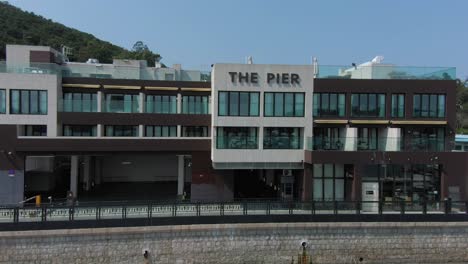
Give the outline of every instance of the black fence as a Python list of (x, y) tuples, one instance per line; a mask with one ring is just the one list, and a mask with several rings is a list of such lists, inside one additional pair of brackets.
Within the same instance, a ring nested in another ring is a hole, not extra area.
[(392, 202), (332, 201), (328, 202), (318, 201), (276, 201), (249, 200), (245, 201), (223, 202), (154, 202), (146, 201), (124, 202), (83, 203), (75, 204), (44, 204), (39, 207), (32, 205), (26, 205), (22, 207), (0, 207), (0, 230), (12, 230), (91, 227), (156, 225), (177, 224), (228, 223), (263, 222), (318, 222), (363, 221), (468, 221), (468, 201), (417, 202)]

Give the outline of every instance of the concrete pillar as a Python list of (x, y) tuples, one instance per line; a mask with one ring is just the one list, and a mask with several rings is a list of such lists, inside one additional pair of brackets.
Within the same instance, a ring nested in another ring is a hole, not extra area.
[(98, 91), (97, 96), (97, 112), (102, 112), (102, 100), (103, 102), (102, 96), (103, 96), (101, 91)]
[(79, 160), (79, 156), (78, 156), (74, 155), (76, 156), (71, 156), (70, 176), (70, 190), (73, 194), (76, 199), (78, 192), (78, 184)]
[(144, 93), (140, 92), (139, 95), (139, 113), (144, 113), (144, 102), (145, 100)]
[(181, 125), (177, 125), (177, 137), (182, 137), (182, 129)]
[(178, 175), (177, 186), (178, 186), (177, 190), (177, 194), (179, 198), (181, 198), (183, 194), (184, 190), (184, 181), (185, 183), (184, 176), (184, 155), (177, 155), (178, 159)]
[(142, 137), (144, 137), (145, 136), (144, 131), (144, 125), (139, 125), (139, 135), (137, 136)]
[(90, 172), (91, 174), (90, 168), (91, 170), (91, 160), (90, 156), (84, 156), (83, 159), (84, 166), (83, 167), (83, 178), (84, 188), (82, 188), (86, 191), (89, 191), (90, 189), (91, 181)]
[(103, 126), (102, 124), (98, 124), (97, 127), (97, 134), (96, 132), (97, 137), (102, 137), (103, 135)]
[(182, 96), (179, 92), (177, 95), (177, 112), (178, 114), (182, 113)]

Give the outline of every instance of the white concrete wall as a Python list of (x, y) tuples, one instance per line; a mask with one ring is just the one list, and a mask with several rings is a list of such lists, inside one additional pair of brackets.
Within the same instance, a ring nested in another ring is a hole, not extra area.
[[(259, 149), (249, 150), (227, 149), (216, 149), (216, 144), (212, 144), (212, 162), (217, 163), (244, 162), (255, 163), (275, 163), (282, 162), (301, 163), (304, 158), (304, 149), (306, 146), (306, 138), (312, 136), (312, 103), (313, 81), (313, 65), (272, 65), (250, 64), (215, 64), (213, 68), (212, 77), (212, 90), (211, 94), (212, 100), (211, 108), (212, 116), (212, 142), (216, 142), (216, 127), (258, 127), (259, 140)], [(260, 92), (260, 109), (258, 117), (223, 117), (218, 116), (218, 91), (237, 91)], [(301, 92), (305, 93), (304, 117), (264, 117), (264, 92)], [(264, 127), (298, 127), (302, 128), (303, 144), (303, 148), (298, 150), (292, 149), (285, 149), (263, 150), (263, 131)], [(300, 77), (300, 84), (278, 84), (275, 82), (267, 83), (267, 73), (297, 73)], [(258, 73), (258, 84), (243, 82), (231, 82), (231, 77), (228, 72)]]
[[(47, 137), (53, 137), (57, 136), (57, 117), (58, 97), (61, 96), (61, 87), (60, 90), (61, 80), (57, 75), (45, 74), (27, 74), (5, 73), (0, 73), (0, 89), (6, 89), (6, 114), (0, 115), (0, 124), (34, 125), (47, 125)], [(48, 104), (47, 115), (36, 115), (14, 114), (10, 114), (10, 89), (43, 90), (47, 90), (48, 94)]]

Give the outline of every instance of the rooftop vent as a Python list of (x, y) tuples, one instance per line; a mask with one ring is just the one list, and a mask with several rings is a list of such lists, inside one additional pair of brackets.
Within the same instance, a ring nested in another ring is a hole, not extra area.
[(99, 62), (99, 60), (94, 58), (89, 58), (86, 62), (86, 63), (91, 64), (98, 64)]

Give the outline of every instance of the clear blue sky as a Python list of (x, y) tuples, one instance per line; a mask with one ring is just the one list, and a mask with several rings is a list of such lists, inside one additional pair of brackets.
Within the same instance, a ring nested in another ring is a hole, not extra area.
[(325, 0), (321, 1), (267, 0), (238, 0), (234, 1), (208, 0), (185, 1), (181, 0), (78, 0), (9, 0), (11, 4), (66, 25), (92, 34), (99, 38), (130, 49), (135, 41), (142, 40), (154, 51), (162, 54), (164, 64), (181, 63), (185, 69), (208, 69), (210, 64), (218, 62), (244, 62), (246, 56), (253, 55), (254, 63), (309, 64), (312, 56), (318, 57), (320, 64), (339, 65), (364, 62), (379, 54), (385, 56), (385, 62), (413, 66), (456, 66), (459, 78), (468, 78), (468, 0), (389, 0), (385, 1), (367, 0)]

